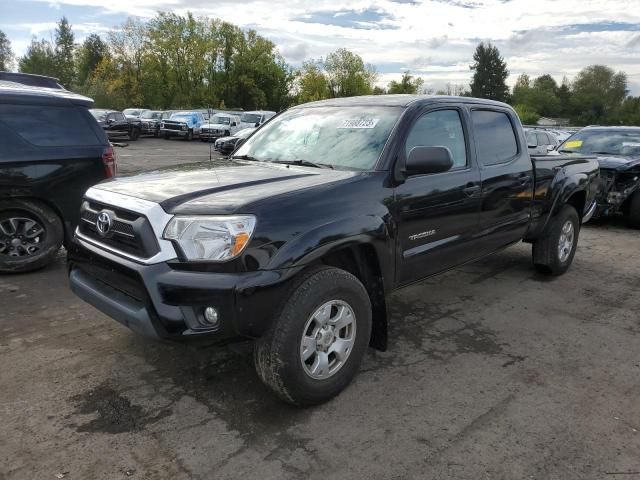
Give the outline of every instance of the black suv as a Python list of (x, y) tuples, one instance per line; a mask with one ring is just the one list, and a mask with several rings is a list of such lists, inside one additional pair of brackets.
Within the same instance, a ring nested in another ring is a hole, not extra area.
[(79, 219), (79, 212), (82, 196), (88, 188), (104, 179), (115, 175), (116, 165), (114, 153), (103, 131), (88, 110), (93, 100), (59, 88), (49, 88), (23, 84), (25, 73), (13, 76), (4, 71), (0, 83), (0, 272), (24, 272), (43, 267), (52, 260), (61, 245), (70, 241)]
[(133, 141), (137, 140), (142, 132), (142, 125), (140, 119), (130, 118), (126, 117), (123, 113), (115, 110), (95, 109), (91, 109), (90, 112), (105, 131), (109, 139), (117, 140), (118, 139), (127, 139)]

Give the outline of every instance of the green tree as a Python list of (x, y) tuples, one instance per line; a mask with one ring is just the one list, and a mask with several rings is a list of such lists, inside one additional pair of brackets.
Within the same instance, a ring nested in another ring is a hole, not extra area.
[(329, 54), (324, 62), (325, 69), (328, 80), (329, 89), (332, 97), (343, 97), (365, 95), (372, 93), (373, 87), (376, 77), (376, 73), (371, 67), (367, 67), (360, 56), (344, 48), (341, 48)]
[(61, 84), (70, 89), (75, 82), (74, 41), (74, 35), (71, 26), (65, 16), (58, 22), (55, 34), (55, 49), (56, 75), (59, 79)]
[(613, 69), (603, 65), (592, 65), (580, 71), (573, 83), (572, 93), (573, 121), (578, 124), (584, 125), (589, 124), (603, 124), (614, 122), (617, 114), (627, 96), (627, 77), (625, 73), (621, 72), (616, 73)]
[(513, 90), (511, 101), (513, 105), (528, 105), (532, 104), (531, 99), (532, 87), (530, 77), (526, 74), (521, 74), (517, 79), (515, 84)]
[(92, 76), (97, 67), (103, 59), (109, 55), (109, 50), (107, 45), (98, 34), (91, 34), (83, 43), (78, 50), (77, 55), (77, 82), (81, 85), (86, 83), (88, 79)]
[(490, 43), (481, 42), (477, 47), (473, 57), (475, 63), (469, 67), (474, 72), (473, 79), (470, 85), (472, 96), (476, 97), (502, 101), (508, 101), (509, 95), (509, 90), (506, 84), (506, 80), (508, 76), (508, 72), (506, 64), (497, 48)]
[(49, 41), (43, 39), (39, 40), (33, 38), (24, 56), (19, 59), (19, 71), (25, 73), (53, 76), (57, 75), (55, 50)]
[(392, 80), (388, 85), (387, 92), (390, 94), (417, 94), (423, 85), (425, 81), (420, 77), (415, 77), (411, 75), (409, 71), (406, 71), (399, 82)]
[(14, 57), (13, 52), (11, 47), (11, 43), (8, 38), (4, 32), (0, 30), (0, 71), (5, 71), (10, 70), (13, 66)]
[(539, 121), (540, 115), (534, 110), (529, 106), (525, 104), (517, 104), (514, 108), (519, 117), (522, 124), (525, 125), (534, 125)]
[(297, 79), (298, 89), (298, 103), (304, 103), (329, 98), (329, 93), (328, 82), (326, 77), (322, 70), (322, 65), (320, 61), (315, 61), (311, 60), (303, 63), (302, 67), (298, 73)]

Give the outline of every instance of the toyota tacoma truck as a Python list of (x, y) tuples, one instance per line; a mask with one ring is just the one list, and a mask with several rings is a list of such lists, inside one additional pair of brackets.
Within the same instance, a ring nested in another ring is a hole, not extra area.
[(87, 190), (68, 265), (71, 289), (80, 297), (138, 334), (159, 339), (179, 340), (206, 337), (222, 342), (240, 338), (255, 339), (254, 362), (259, 378), (285, 401), (299, 405), (318, 404), (341, 392), (354, 377), (367, 347), (386, 349), (388, 318), (385, 299), (389, 292), (523, 241), (532, 244), (533, 265), (544, 274), (559, 275), (567, 271), (575, 255), (580, 227), (593, 214), (599, 173), (597, 161), (589, 157), (529, 157), (524, 131), (514, 110), (504, 103), (468, 98), (391, 95), (328, 100), (290, 108), (254, 132), (229, 158), (206, 169), (150, 173), (102, 183)]

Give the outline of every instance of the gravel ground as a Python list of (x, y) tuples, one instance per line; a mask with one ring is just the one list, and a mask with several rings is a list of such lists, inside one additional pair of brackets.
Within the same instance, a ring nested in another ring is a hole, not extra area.
[[(63, 251), (54, 265), (36, 274), (0, 276), (0, 479), (190, 479), (532, 479), (640, 479), (640, 297), (640, 235), (615, 222), (585, 226), (573, 268), (564, 276), (551, 280), (536, 274), (530, 264), (530, 248), (524, 244), (392, 294), (389, 300), (391, 323), (389, 351), (383, 353), (370, 351), (355, 382), (335, 400), (314, 409), (296, 409), (280, 403), (258, 381), (251, 364), (250, 343), (225, 348), (151, 343), (138, 337), (73, 296), (67, 287)], [(121, 173), (208, 159), (207, 144), (145, 139), (119, 150)]]

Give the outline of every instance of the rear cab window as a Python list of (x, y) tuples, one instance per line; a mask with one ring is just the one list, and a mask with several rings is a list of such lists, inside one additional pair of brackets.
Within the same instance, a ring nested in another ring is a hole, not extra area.
[(499, 110), (472, 110), (471, 114), (474, 133), (477, 156), (480, 164), (484, 166), (489, 166), (507, 163), (511, 162), (518, 154), (518, 145), (515, 130), (512, 121), (507, 113), (500, 111)]

